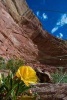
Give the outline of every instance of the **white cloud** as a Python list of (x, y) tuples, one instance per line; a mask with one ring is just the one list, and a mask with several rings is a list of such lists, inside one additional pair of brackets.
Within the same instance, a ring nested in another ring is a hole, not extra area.
[(66, 23), (67, 25), (67, 14), (63, 14), (60, 19), (56, 24), (56, 25), (61, 26), (65, 25)]
[(40, 12), (38, 11), (37, 10), (36, 15), (39, 16)]
[(58, 27), (54, 27), (51, 31), (51, 33), (53, 33), (58, 30)]
[(51, 33), (53, 33), (59, 29), (61, 27), (66, 24), (67, 24), (67, 14), (63, 14), (59, 20), (57, 21), (56, 25), (51, 31)]
[(40, 14), (39, 10), (38, 12), (37, 10), (36, 15), (42, 20), (48, 19), (47, 15), (44, 13)]
[(42, 15), (43, 19), (48, 19), (47, 15), (44, 13)]
[(63, 34), (61, 33), (59, 33), (61, 39), (63, 36)]
[(62, 33), (58, 33), (60, 34), (56, 36), (59, 38), (62, 38), (63, 36), (63, 34)]

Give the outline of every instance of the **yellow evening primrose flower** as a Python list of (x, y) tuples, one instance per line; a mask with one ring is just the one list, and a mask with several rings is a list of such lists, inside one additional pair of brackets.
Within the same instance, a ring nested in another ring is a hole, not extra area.
[(16, 71), (16, 75), (19, 79), (20, 77), (22, 81), (28, 86), (31, 84), (36, 84), (38, 79), (36, 73), (32, 67), (28, 66), (22, 66), (20, 67), (19, 68), (17, 72)]

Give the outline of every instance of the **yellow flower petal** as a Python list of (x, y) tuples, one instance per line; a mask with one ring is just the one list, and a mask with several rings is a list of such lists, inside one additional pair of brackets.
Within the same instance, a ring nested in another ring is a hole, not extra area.
[(19, 79), (20, 77), (23, 82), (24, 80), (24, 83), (28, 86), (33, 83), (34, 85), (36, 83), (38, 78), (37, 77), (36, 73), (33, 69), (32, 67), (28, 66), (23, 66), (19, 67), (19, 68), (17, 72), (16, 71), (16, 75)]

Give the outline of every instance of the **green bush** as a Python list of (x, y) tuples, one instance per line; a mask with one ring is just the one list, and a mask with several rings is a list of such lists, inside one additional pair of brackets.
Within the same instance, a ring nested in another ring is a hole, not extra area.
[(60, 67), (58, 72), (58, 70), (54, 73), (52, 73), (53, 83), (67, 83), (67, 72), (63, 72), (63, 68), (61, 67)]
[(6, 60), (1, 57), (0, 58), (0, 69), (5, 70), (11, 70), (13, 74), (14, 73), (15, 73), (18, 68), (23, 65), (24, 65), (24, 61), (21, 59), (9, 59), (8, 61), (4, 61)]
[[(24, 66), (24, 64), (23, 60), (19, 59), (11, 59), (6, 62), (5, 61), (4, 59), (0, 59), (0, 68), (3, 69), (10, 71), (6, 74), (8, 75), (5, 75), (5, 73), (0, 73), (0, 100), (18, 100), (20, 99), (16, 99), (20, 96), (20, 97), (25, 93), (27, 95), (31, 94), (30, 93), (30, 91), (28, 94), (28, 90), (33, 86), (32, 84), (35, 80), (36, 82), (35, 77), (36, 79), (38, 78), (34, 76), (36, 75), (31, 73), (34, 71), (30, 69), (32, 68), (29, 66)], [(31, 79), (30, 76), (31, 75), (33, 75), (34, 80)], [(28, 85), (26, 84), (27, 82), (31, 84)], [(22, 67), (20, 70), (20, 65)], [(19, 74), (16, 75), (17, 72)], [(27, 76), (28, 79), (26, 79)], [(18, 71), (19, 69), (20, 71)], [(20, 77), (18, 76), (20, 75)], [(30, 72), (30, 75), (29, 74)], [(20, 72), (20, 74), (19, 73)]]
[(9, 60), (8, 60), (6, 64), (6, 68), (11, 70), (13, 74), (14, 73), (15, 73), (18, 68), (23, 65), (24, 65), (24, 61), (21, 59), (11, 59)]

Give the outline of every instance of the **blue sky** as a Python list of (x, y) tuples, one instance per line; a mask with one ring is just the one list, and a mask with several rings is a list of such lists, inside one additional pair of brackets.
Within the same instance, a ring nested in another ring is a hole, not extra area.
[(44, 29), (45, 29), (51, 34), (59, 38), (67, 40), (67, 0), (26, 0), (29, 6), (37, 17), (38, 17), (42, 24), (43, 28)]

